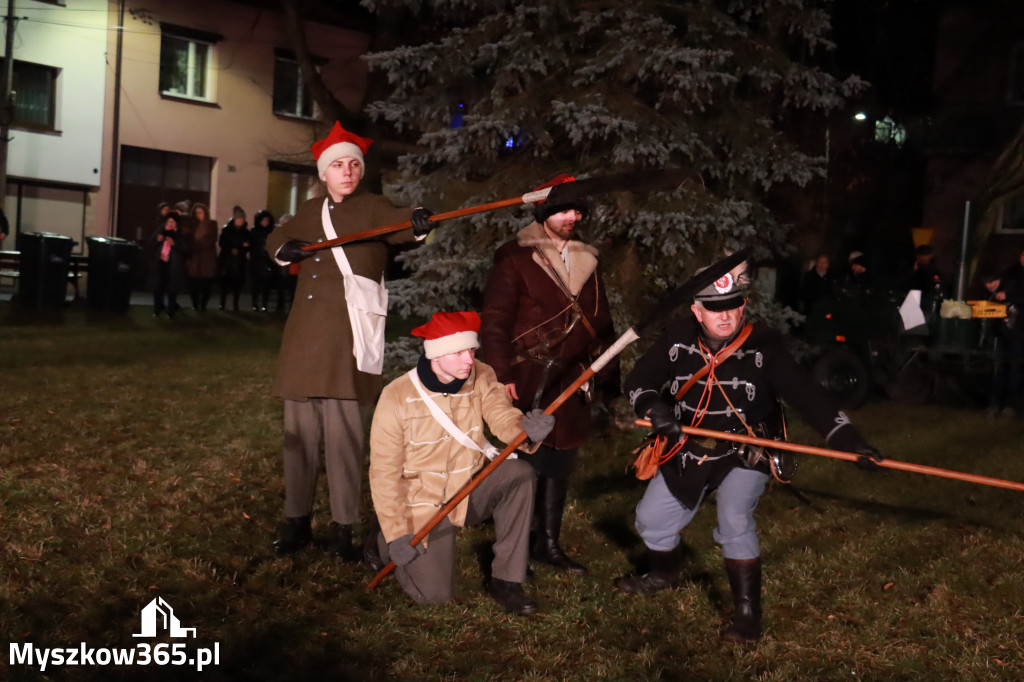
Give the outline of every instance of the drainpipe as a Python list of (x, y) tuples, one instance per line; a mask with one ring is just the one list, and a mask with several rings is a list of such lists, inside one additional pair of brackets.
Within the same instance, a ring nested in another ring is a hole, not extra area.
[(114, 97), (112, 117), (111, 161), (110, 165), (109, 236), (117, 236), (116, 222), (117, 210), (119, 163), (119, 131), (120, 97), (122, 70), (123, 31), (125, 0), (119, 0), (115, 65), (114, 88)]
[(14, 0), (8, 0), (5, 33), (5, 60), (2, 87), (0, 95), (0, 210), (4, 209), (6, 194), (9, 127), (13, 117), (12, 87), (13, 83), (13, 46), (15, 30)]

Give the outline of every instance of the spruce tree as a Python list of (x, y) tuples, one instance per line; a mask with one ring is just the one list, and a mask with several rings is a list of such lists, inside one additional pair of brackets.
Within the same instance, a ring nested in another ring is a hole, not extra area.
[[(828, 3), (811, 0), (591, 0), (481, 0), (362, 0), (372, 12), (403, 13), (415, 38), (404, 45), (366, 55), (371, 69), (387, 78), (388, 95), (368, 105), (368, 114), (416, 143), (416, 151), (400, 156), (398, 189), (405, 200), (443, 210), (521, 195), (561, 172), (585, 178), (637, 169), (689, 166), (702, 174), (704, 188), (688, 185), (672, 193), (640, 194), (617, 193), (594, 198), (594, 211), (582, 230), (583, 238), (599, 248), (620, 330), (635, 320), (644, 306), (728, 250), (752, 245), (761, 259), (787, 249), (787, 232), (767, 207), (766, 199), (777, 186), (803, 186), (823, 172), (821, 149), (802, 151), (794, 134), (808, 117), (822, 117), (865, 84), (854, 76), (841, 80), (817, 67), (831, 48)], [(392, 311), (424, 316), (436, 310), (477, 307), (495, 249), (531, 221), (530, 206), (457, 219), (436, 229), (429, 244), (402, 256), (411, 276), (392, 284)], [(787, 315), (763, 301), (755, 311), (780, 323)]]

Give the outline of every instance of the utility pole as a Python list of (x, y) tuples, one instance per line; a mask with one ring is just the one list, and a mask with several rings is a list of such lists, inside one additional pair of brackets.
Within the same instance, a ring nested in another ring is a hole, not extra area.
[(5, 31), (4, 68), (0, 98), (0, 210), (5, 209), (9, 128), (13, 118), (14, 109), (12, 99), (13, 71), (13, 48), (15, 29), (14, 0), (8, 0)]

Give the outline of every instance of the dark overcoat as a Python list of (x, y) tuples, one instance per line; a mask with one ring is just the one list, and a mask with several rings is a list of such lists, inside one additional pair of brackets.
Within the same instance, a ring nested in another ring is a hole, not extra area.
[[(534, 222), (518, 233), (515, 239), (498, 248), (485, 291), (480, 336), (480, 357), (491, 365), (502, 383), (514, 383), (519, 398), (514, 405), (525, 412), (536, 407), (545, 408), (591, 364), (597, 353), (616, 340), (604, 285), (599, 272), (596, 249), (579, 241), (569, 241), (569, 269), (539, 222)], [(585, 442), (590, 430), (590, 407), (582, 392), (576, 392), (556, 411), (556, 426), (543, 444), (562, 450), (577, 448)], [(598, 377), (601, 389), (612, 394), (618, 393), (618, 364), (613, 362)], [(590, 333), (582, 319), (572, 322), (576, 316), (585, 317), (595, 334)], [(571, 306), (571, 297), (575, 297), (579, 310)]]
[[(354, 399), (365, 405), (374, 404), (382, 389), (381, 376), (358, 371), (353, 353), (353, 338), (346, 305), (343, 275), (330, 249), (325, 249), (302, 261), (294, 300), (286, 322), (273, 389), (275, 395), (284, 399), (304, 401), (310, 398)], [(358, 189), (339, 203), (328, 199), (332, 224), (339, 237), (377, 227), (411, 219), (412, 209), (396, 207), (384, 197)], [(342, 246), (354, 273), (379, 282), (388, 262), (388, 244), (413, 241), (412, 228), (373, 239)], [(273, 256), (287, 240), (299, 240), (312, 243), (326, 240), (320, 215), (325, 198), (314, 198), (301, 205), (293, 219), (275, 228), (266, 240), (266, 251)]]

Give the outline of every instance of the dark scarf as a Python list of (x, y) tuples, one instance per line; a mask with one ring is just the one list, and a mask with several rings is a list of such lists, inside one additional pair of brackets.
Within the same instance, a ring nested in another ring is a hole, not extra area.
[(417, 365), (417, 375), (424, 386), (431, 391), (444, 394), (454, 394), (459, 392), (465, 383), (467, 379), (456, 379), (446, 384), (441, 382), (432, 369), (430, 360), (427, 359), (425, 355), (421, 355)]

